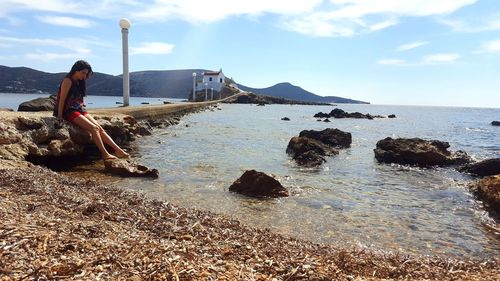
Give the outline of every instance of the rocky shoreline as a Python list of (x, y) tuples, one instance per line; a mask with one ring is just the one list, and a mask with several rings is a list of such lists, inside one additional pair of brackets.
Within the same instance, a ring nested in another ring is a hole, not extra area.
[(137, 194), (99, 184), (94, 181), (68, 177), (40, 167), (0, 170), (0, 217), (0, 280), (92, 279), (113, 280), (119, 279), (136, 280), (303, 280), (371, 280), (394, 279), (457, 280), (496, 280), (500, 275), (500, 260), (451, 259), (428, 256), (411, 256), (395, 253), (380, 252), (359, 248), (341, 248), (329, 245), (322, 245), (278, 235), (266, 229), (251, 228), (229, 218), (207, 212), (183, 208), (164, 202), (145, 199)]

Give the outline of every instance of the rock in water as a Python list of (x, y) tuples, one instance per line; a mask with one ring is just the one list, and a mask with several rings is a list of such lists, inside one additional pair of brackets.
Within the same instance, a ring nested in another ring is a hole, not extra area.
[(388, 138), (378, 141), (374, 150), (375, 157), (379, 162), (388, 163), (408, 164), (422, 166), (442, 166), (460, 164), (464, 164), (470, 162), (470, 158), (465, 152), (461, 151), (451, 152), (447, 150), (449, 147), (449, 143), (436, 140), (429, 140), (429, 141), (417, 138), (401, 138), (393, 139), (389, 137)]
[(500, 216), (500, 175), (495, 175), (497, 176), (492, 176), (486, 177), (472, 184), (471, 188), (474, 194), (481, 200), (485, 203), (487, 209), (495, 212)]
[(38, 98), (28, 101), (21, 103), (18, 108), (18, 111), (27, 111), (31, 112), (42, 111), (53, 111), (56, 101), (56, 96), (54, 95), (49, 96), (51, 97), (43, 98)]
[(150, 169), (146, 167), (132, 162), (133, 161), (122, 159), (106, 159), (104, 163), (106, 170), (110, 173), (124, 177), (145, 177), (158, 178), (159, 174), (158, 170), (154, 169)]
[(309, 130), (304, 130), (300, 132), (299, 137), (305, 137), (317, 140), (329, 146), (346, 148), (350, 147), (352, 141), (352, 137), (351, 133), (341, 131), (340, 129), (327, 128), (321, 131)]
[(289, 142), (286, 151), (299, 165), (307, 167), (313, 167), (318, 166), (322, 164), (326, 161), (323, 156), (332, 156), (340, 153), (332, 147), (327, 145), (322, 142), (318, 140), (305, 137), (292, 137)]
[(500, 174), (500, 158), (491, 158), (493, 159), (489, 159), (478, 162), (473, 164), (465, 165), (466, 166), (460, 168), (459, 171), (468, 173), (479, 176), (487, 176), (496, 175)]
[(275, 179), (269, 176), (264, 173), (253, 170), (248, 170), (229, 187), (229, 191), (231, 191), (254, 197), (285, 197), (289, 195), (287, 190)]
[(340, 153), (334, 148), (344, 148), (349, 147), (352, 142), (352, 138), (351, 134), (337, 129), (327, 128), (322, 131), (306, 130), (301, 131), (298, 137), (292, 137), (289, 142), (286, 150), (287, 154), (291, 155), (298, 165), (308, 167), (313, 167), (318, 166), (326, 162), (325, 158), (322, 156), (332, 156)]
[(500, 126), (500, 121), (493, 121), (492, 120), (491, 125), (496, 126)]

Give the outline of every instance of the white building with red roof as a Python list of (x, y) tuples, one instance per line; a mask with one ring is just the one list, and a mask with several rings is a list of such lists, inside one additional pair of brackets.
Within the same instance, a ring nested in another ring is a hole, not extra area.
[(197, 80), (196, 87), (196, 91), (201, 91), (207, 89), (210, 91), (212, 89), (215, 91), (219, 92), (223, 87), (225, 83), (225, 76), (223, 73), (221, 69), (219, 71), (215, 72), (208, 71), (203, 73), (202, 74), (202, 80)]

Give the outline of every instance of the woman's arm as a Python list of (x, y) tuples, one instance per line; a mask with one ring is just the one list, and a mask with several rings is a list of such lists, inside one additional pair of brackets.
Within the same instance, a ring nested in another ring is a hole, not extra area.
[(66, 99), (70, 88), (72, 84), (71, 79), (65, 77), (61, 85), (59, 101), (58, 105), (58, 118), (62, 118), (63, 117), (63, 113), (65, 102)]

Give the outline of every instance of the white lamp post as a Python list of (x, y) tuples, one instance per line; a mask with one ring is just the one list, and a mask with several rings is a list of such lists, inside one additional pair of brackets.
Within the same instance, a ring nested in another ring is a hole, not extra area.
[(207, 101), (207, 92), (208, 88), (207, 90), (208, 83), (205, 83), (205, 101)]
[(122, 43), (123, 65), (123, 101), (124, 106), (128, 106), (129, 104), (129, 98), (130, 94), (129, 87), (129, 77), (128, 54), (128, 31), (131, 25), (131, 21), (126, 18), (122, 18), (121, 20), (120, 18), (119, 24), (121, 28), (122, 34)]
[(213, 100), (213, 88), (211, 88), (211, 100)]
[(192, 99), (194, 103), (196, 100), (196, 94), (195, 96), (196, 90), (196, 76), (197, 76), (196, 72), (194, 72), (192, 73), (193, 79), (193, 94)]

